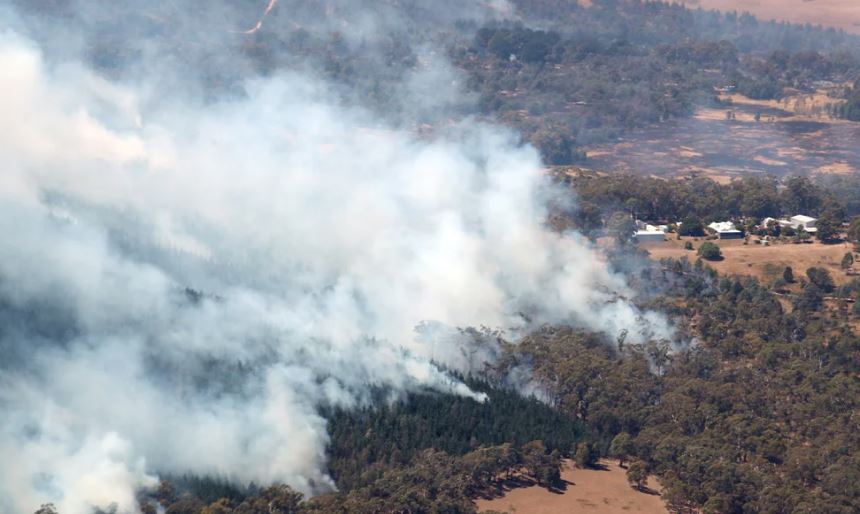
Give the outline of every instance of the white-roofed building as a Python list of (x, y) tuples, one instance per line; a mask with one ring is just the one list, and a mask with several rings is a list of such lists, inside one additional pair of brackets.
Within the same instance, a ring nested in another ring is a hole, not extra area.
[(714, 232), (720, 239), (739, 239), (743, 237), (743, 233), (735, 227), (734, 223), (730, 221), (723, 222), (714, 222), (708, 225), (708, 228)]
[(811, 233), (815, 233), (817, 230), (816, 224), (818, 219), (804, 215), (795, 215), (790, 218), (791, 226), (796, 229), (803, 228), (806, 232)]
[(634, 233), (634, 239), (638, 242), (661, 242), (665, 240), (665, 233), (661, 231), (639, 230)]

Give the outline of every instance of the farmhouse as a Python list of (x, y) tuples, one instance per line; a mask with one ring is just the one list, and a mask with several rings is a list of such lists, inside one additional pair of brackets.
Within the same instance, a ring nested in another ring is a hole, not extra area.
[(776, 222), (782, 228), (792, 228), (796, 230), (802, 229), (806, 232), (813, 234), (819, 230), (815, 225), (818, 220), (815, 218), (801, 214), (787, 219), (766, 218), (761, 221), (761, 228), (766, 229), (772, 222)]
[(655, 225), (639, 220), (635, 220), (636, 227), (637, 231), (658, 232), (664, 233), (668, 232), (668, 225)]
[(634, 239), (638, 242), (661, 242), (665, 240), (665, 233), (661, 231), (639, 230), (634, 233)]
[(714, 222), (707, 226), (711, 230), (721, 239), (739, 239), (743, 237), (743, 233), (735, 228), (734, 222), (729, 221), (724, 222)]
[(661, 242), (665, 240), (665, 233), (668, 232), (668, 225), (653, 225), (636, 219), (635, 223), (637, 229), (633, 236), (637, 242)]
[(817, 230), (816, 225), (817, 219), (804, 215), (795, 215), (790, 218), (791, 226), (796, 229), (803, 228), (807, 232), (811, 233), (815, 233)]

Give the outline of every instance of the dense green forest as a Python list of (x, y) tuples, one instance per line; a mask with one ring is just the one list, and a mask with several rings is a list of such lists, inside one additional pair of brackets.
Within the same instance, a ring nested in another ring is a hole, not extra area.
[(551, 487), (559, 486), (561, 457), (571, 455), (577, 444), (589, 439), (587, 427), (582, 421), (533, 398), (524, 397), (512, 389), (472, 380), (469, 385), (488, 394), (488, 401), (481, 403), (462, 397), (431, 392), (413, 394), (393, 403), (380, 402), (375, 406), (356, 411), (333, 410), (326, 412), (331, 440), (329, 448), (329, 469), (341, 492), (318, 496), (302, 504), (300, 496), (282, 485), (261, 490), (255, 486), (239, 488), (217, 479), (193, 477), (165, 477), (159, 490), (140, 496), (141, 504), (151, 511), (159, 504), (166, 507), (167, 514), (268, 513), (272, 502), (281, 503), (281, 513), (302, 512), (329, 513), (376, 512), (474, 512), (473, 498), (480, 495), (492, 495), (501, 481), (515, 478), (521, 483), (536, 482)]

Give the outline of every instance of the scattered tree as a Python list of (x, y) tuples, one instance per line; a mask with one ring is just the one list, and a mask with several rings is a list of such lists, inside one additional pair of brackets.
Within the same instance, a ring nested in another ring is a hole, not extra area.
[(846, 236), (849, 241), (856, 244), (860, 243), (860, 215), (852, 219), (849, 225)]
[(721, 251), (718, 245), (709, 241), (705, 241), (699, 248), (697, 254), (704, 259), (713, 261), (721, 259), (722, 256)]
[(628, 213), (622, 212), (615, 212), (610, 218), (607, 223), (607, 229), (610, 235), (620, 244), (624, 244), (630, 241), (635, 233), (636, 227), (634, 220)]
[(810, 282), (818, 287), (825, 293), (832, 293), (836, 287), (830, 274), (826, 269), (819, 267), (811, 267), (807, 269), (806, 274)]
[(626, 474), (628, 482), (632, 487), (638, 490), (642, 490), (647, 482), (647, 471), (646, 464), (641, 461), (635, 461), (628, 467)]
[(625, 432), (621, 432), (612, 439), (609, 450), (609, 455), (618, 459), (619, 461), (619, 466), (624, 466), (624, 463), (628, 456), (632, 455), (635, 450), (632, 443), (632, 440), (629, 434)]
[(584, 442), (577, 444), (574, 454), (574, 458), (577, 465), (581, 468), (589, 468), (594, 466), (597, 461), (597, 454), (589, 443)]
[(840, 223), (830, 215), (826, 214), (819, 218), (816, 224), (816, 235), (817, 239), (823, 242), (829, 242), (835, 239), (838, 235)]
[(699, 237), (704, 236), (704, 225), (699, 217), (691, 215), (684, 218), (678, 228), (678, 234), (682, 236)]

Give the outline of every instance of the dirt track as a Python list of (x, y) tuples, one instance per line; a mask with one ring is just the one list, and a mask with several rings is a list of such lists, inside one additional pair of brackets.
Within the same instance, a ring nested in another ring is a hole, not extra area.
[[(627, 483), (625, 471), (617, 466), (616, 461), (601, 461), (606, 470), (583, 470), (574, 468), (571, 463), (567, 463), (561, 477), (570, 483), (563, 493), (551, 492), (546, 489), (536, 486), (509, 491), (504, 497), (492, 500), (482, 500), (477, 502), (480, 511), (494, 510), (519, 514), (569, 514), (590, 513), (613, 514), (665, 514), (669, 513), (657, 492), (647, 493), (636, 491)], [(659, 484), (652, 478), (647, 486), (654, 491), (659, 490)]]

